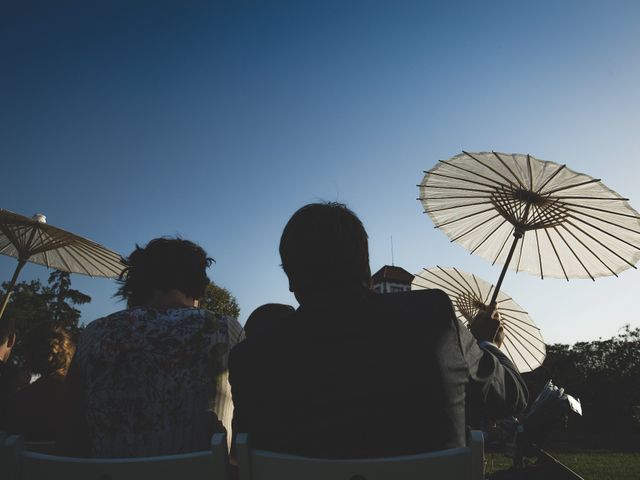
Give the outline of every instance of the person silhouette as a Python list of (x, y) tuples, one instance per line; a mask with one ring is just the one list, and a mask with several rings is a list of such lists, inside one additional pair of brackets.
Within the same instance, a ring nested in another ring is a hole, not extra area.
[(276, 322), (243, 348), (243, 374), (236, 377), (233, 364), (230, 371), (232, 388), (238, 391), (235, 414), (241, 418), (255, 448), (315, 457), (352, 458), (410, 454), (465, 446), (466, 409), (469, 405), (480, 406), (486, 415), (500, 417), (518, 413), (526, 407), (527, 389), (516, 368), (493, 342), (500, 341), (500, 321), (487, 311), (473, 322), (478, 339), (456, 319), (450, 298), (440, 289), (386, 294), (372, 293), (367, 234), (359, 218), (344, 205), (336, 203), (314, 203), (302, 207), (289, 220), (282, 234), (279, 247), (283, 269), (289, 281), (289, 287), (301, 305), (295, 312)]

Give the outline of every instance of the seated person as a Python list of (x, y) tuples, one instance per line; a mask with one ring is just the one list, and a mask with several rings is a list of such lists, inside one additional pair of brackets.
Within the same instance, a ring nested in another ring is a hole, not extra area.
[(230, 446), (234, 452), (235, 436), (238, 432), (248, 432), (247, 424), (241, 416), (249, 408), (237, 407), (239, 401), (247, 400), (247, 395), (243, 391), (238, 391), (245, 383), (243, 376), (250, 374), (245, 363), (247, 357), (245, 352), (247, 348), (252, 348), (248, 345), (260, 337), (262, 333), (278, 326), (294, 313), (295, 309), (289, 305), (271, 303), (263, 305), (254, 310), (248, 318), (244, 327), (245, 339), (233, 348), (229, 357), (229, 380), (232, 386), (232, 396), (234, 401), (233, 432), (234, 440)]
[(27, 372), (17, 367), (10, 359), (11, 353), (16, 341), (15, 321), (10, 316), (6, 315), (0, 318), (0, 431), (9, 431), (10, 406), (12, 395), (21, 388), (29, 384), (30, 376)]
[(36, 326), (29, 332), (25, 344), (27, 366), (32, 373), (40, 376), (36, 381), (16, 392), (13, 397), (9, 431), (21, 434), (29, 441), (56, 441), (61, 427), (61, 416), (64, 409), (65, 393), (64, 381), (75, 350), (75, 346), (68, 331), (62, 327), (49, 323), (45, 323)]
[(300, 306), (295, 313), (279, 321), (245, 346), (240, 373), (232, 366), (230, 374), (236, 397), (236, 416), (249, 433), (252, 445), (257, 448), (306, 456), (333, 458), (355, 458), (411, 454), (465, 446), (465, 411), (469, 404), (481, 406), (488, 415), (499, 417), (515, 414), (525, 408), (527, 394), (525, 384), (514, 366), (492, 342), (499, 331), (499, 322), (486, 315), (473, 321), (478, 340), (456, 319), (450, 299), (439, 289), (380, 295), (372, 292), (366, 231), (358, 218), (342, 204), (309, 204), (296, 212), (285, 226), (280, 243), (282, 266)]
[(69, 428), (63, 442), (63, 452), (70, 455), (88, 455), (96, 457), (128, 457), (178, 454), (209, 449), (211, 434), (230, 428), (232, 409), (227, 364), (229, 351), (235, 345), (242, 330), (236, 319), (221, 316), (197, 307), (198, 299), (202, 297), (209, 280), (205, 271), (212, 261), (201, 247), (189, 241), (180, 239), (159, 238), (152, 240), (145, 248), (137, 247), (126, 261), (126, 267), (121, 276), (118, 295), (127, 301), (127, 309), (97, 320), (87, 325), (78, 343), (78, 348), (67, 379), (68, 386)]

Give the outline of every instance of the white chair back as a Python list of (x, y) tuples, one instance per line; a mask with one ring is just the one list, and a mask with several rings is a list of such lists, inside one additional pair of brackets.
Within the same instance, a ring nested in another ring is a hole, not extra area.
[(2, 476), (3, 480), (46, 480), (53, 479), (76, 480), (137, 480), (141, 479), (166, 480), (229, 480), (228, 456), (226, 434), (213, 434), (211, 441), (211, 450), (186, 454), (151, 457), (115, 459), (95, 459), (64, 457), (32, 452), (25, 450), (23, 438), (19, 436), (12, 436), (6, 439), (4, 451), (7, 465), (8, 477)]
[(422, 454), (383, 458), (338, 460), (309, 458), (254, 449), (249, 448), (249, 438), (247, 434), (238, 434), (236, 442), (240, 480), (418, 480), (482, 480), (484, 476), (484, 443), (481, 431), (472, 431), (470, 435), (469, 446), (465, 447)]

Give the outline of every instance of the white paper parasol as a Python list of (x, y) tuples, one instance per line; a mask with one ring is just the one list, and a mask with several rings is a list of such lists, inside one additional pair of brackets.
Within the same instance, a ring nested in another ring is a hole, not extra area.
[(66, 231), (47, 224), (45, 215), (37, 214), (32, 219), (0, 208), (0, 254), (7, 255), (18, 259), (18, 264), (11, 280), (0, 311), (0, 319), (5, 309), (21, 269), (28, 262), (39, 264), (58, 270), (98, 277), (117, 278), (124, 268), (123, 260), (120, 255), (92, 241)]
[[(433, 288), (443, 290), (451, 298), (458, 319), (468, 326), (469, 322), (483, 309), (488, 308), (494, 289), (493, 285), (472, 274), (461, 271), (455, 268), (446, 268), (437, 267), (429, 269), (425, 269), (415, 275), (412, 285), (412, 290), (427, 289)], [(546, 347), (540, 331), (526, 311), (504, 292), (500, 291), (497, 296), (496, 304), (501, 317), (505, 335), (501, 349), (511, 360), (521, 373), (531, 371), (540, 366), (546, 357)]]

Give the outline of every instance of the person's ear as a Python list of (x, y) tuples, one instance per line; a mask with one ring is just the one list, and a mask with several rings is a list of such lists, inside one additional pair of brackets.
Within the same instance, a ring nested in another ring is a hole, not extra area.
[(12, 333), (8, 335), (7, 342), (7, 348), (11, 349), (14, 345), (16, 340), (16, 336), (15, 333)]

